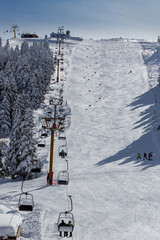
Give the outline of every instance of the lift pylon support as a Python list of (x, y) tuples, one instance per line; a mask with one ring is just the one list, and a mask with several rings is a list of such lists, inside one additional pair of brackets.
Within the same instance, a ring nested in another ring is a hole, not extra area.
[[(50, 157), (49, 172), (47, 176), (47, 182), (51, 185), (53, 185), (53, 163), (54, 147), (54, 132), (59, 129), (60, 125), (62, 124), (65, 119), (66, 118), (48, 118), (44, 117), (43, 119), (45, 120), (46, 124), (45, 129), (50, 129), (51, 133), (51, 137), (50, 150)], [(49, 126), (48, 123), (49, 120), (53, 120), (52, 126)]]
[(18, 26), (17, 25), (13, 25), (12, 27), (14, 34), (14, 38), (16, 38), (16, 32), (18, 28)]

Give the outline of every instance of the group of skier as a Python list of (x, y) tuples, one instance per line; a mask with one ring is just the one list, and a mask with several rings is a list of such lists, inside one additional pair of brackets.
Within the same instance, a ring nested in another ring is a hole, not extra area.
[[(73, 225), (71, 221), (69, 221), (67, 225), (64, 221), (63, 219), (60, 224), (59, 223), (58, 227), (68, 227), (66, 226), (71, 227), (72, 227), (72, 231), (73, 229)], [(64, 231), (64, 237), (68, 237), (68, 231), (66, 231), (68, 230)], [(72, 232), (71, 230), (69, 237), (72, 237)], [(62, 238), (62, 231), (60, 231), (60, 235)]]
[[(143, 160), (147, 159), (148, 160), (152, 160), (152, 157), (153, 155), (152, 152), (148, 153), (148, 158), (146, 153), (143, 154)], [(141, 156), (140, 152), (139, 154), (138, 152), (137, 159), (142, 159)]]

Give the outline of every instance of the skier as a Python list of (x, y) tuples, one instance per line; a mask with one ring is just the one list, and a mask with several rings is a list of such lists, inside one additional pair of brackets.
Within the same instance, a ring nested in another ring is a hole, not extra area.
[(148, 154), (144, 153), (143, 160), (146, 159), (147, 159), (147, 155)]
[(131, 69), (130, 72), (128, 74), (132, 73)]
[[(73, 225), (70, 220), (67, 225), (72, 227), (72, 231), (73, 229)], [(70, 236), (68, 237), (72, 237), (72, 232), (70, 232)]]
[(148, 155), (148, 160), (152, 160), (152, 153), (151, 151)]
[(140, 153), (138, 153), (137, 158), (137, 159), (141, 159), (141, 157)]
[[(62, 226), (66, 226), (66, 224), (63, 219), (60, 224), (59, 223), (58, 227)], [(60, 231), (60, 235), (62, 238), (62, 231)], [(68, 233), (66, 232), (65, 231), (64, 234), (65, 236), (66, 234), (67, 233), (68, 236)]]

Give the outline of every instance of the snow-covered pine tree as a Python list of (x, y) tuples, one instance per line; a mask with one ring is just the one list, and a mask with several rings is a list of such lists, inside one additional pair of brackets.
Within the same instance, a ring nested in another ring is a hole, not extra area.
[(36, 148), (36, 140), (35, 142), (33, 135), (34, 137), (33, 129), (34, 125), (33, 121), (32, 112), (30, 108), (25, 109), (24, 105), (25, 105), (21, 95), (19, 97), (17, 103), (18, 105), (19, 103), (19, 108), (14, 111), (16, 115), (14, 120), (14, 124), (12, 128), (12, 132), (11, 137), (10, 146), (7, 159), (6, 165), (9, 169), (12, 178), (14, 178), (17, 176), (24, 176), (27, 172), (31, 170), (33, 162), (35, 163), (36, 162), (39, 166), (39, 163), (37, 159)]
[(0, 136), (3, 137), (8, 137), (11, 129), (11, 115), (12, 109), (11, 104), (11, 90), (9, 82), (7, 76), (4, 79), (4, 84), (2, 92), (2, 102), (0, 106)]
[(19, 151), (20, 155), (19, 158), (20, 161), (18, 165), (17, 166), (16, 174), (19, 175), (23, 176), (24, 174), (31, 170), (33, 163), (37, 162), (36, 143), (36, 142), (34, 139), (33, 127), (34, 127), (33, 121), (32, 112), (30, 108), (27, 108), (24, 117), (22, 122), (21, 120), (20, 131), (20, 142)]
[(35, 110), (36, 109), (39, 107), (42, 99), (42, 95), (43, 97), (41, 89), (39, 85), (39, 81), (37, 80), (39, 80), (36, 74), (33, 72), (31, 76), (30, 87), (30, 89), (28, 93), (30, 97), (31, 101), (30, 100), (30, 105), (31, 109)]
[(9, 135), (11, 128), (11, 123), (10, 106), (9, 99), (7, 98), (7, 94), (4, 94), (2, 104), (1, 102), (0, 111), (0, 136), (1, 138), (8, 137), (9, 137)]
[(30, 72), (30, 67), (27, 57), (23, 55), (24, 56), (19, 56), (18, 60), (17, 60), (15, 76), (16, 81), (17, 85), (18, 92), (21, 93), (25, 90), (25, 92), (27, 92), (29, 85), (28, 87), (30, 80), (30, 76), (31, 70)]
[(27, 41), (24, 41), (21, 45), (21, 55), (25, 54), (23, 55), (25, 55), (29, 53), (29, 46)]

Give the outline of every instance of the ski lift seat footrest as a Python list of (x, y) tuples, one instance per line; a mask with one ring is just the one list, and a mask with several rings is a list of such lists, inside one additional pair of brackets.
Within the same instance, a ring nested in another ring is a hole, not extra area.
[(58, 180), (58, 184), (61, 185), (68, 185), (68, 181), (66, 180)]
[(19, 207), (19, 211), (33, 211), (33, 206), (31, 205), (20, 205)]
[(59, 231), (64, 232), (72, 232), (73, 231), (73, 227), (71, 226), (59, 226), (58, 229)]

